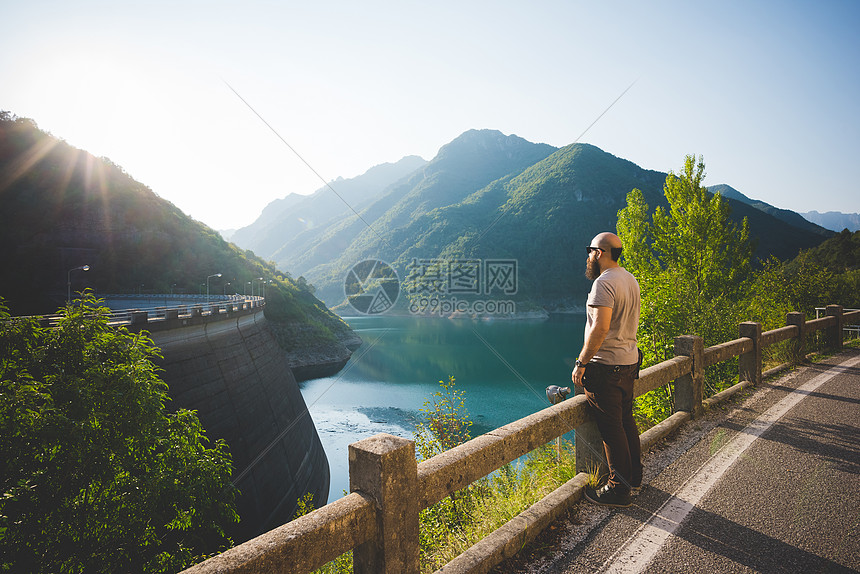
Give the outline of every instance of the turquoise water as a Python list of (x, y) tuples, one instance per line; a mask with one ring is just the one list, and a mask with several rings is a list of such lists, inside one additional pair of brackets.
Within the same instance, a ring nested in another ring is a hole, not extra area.
[(411, 439), (419, 409), (439, 390), (439, 381), (454, 375), (458, 388), (465, 393), (466, 409), (473, 423), (473, 437), (533, 413), (548, 406), (544, 388), (551, 384), (569, 387), (572, 364), (581, 348), (585, 315), (552, 315), (547, 321), (480, 321), (406, 317), (356, 317), (345, 319), (365, 341), (337, 376), (302, 382), (300, 387), (325, 449), (331, 469), (330, 502), (341, 497), (348, 488), (348, 444), (383, 432)]

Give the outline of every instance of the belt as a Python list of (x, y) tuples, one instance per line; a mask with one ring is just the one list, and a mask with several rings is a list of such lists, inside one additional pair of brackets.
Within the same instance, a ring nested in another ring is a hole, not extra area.
[(613, 365), (601, 363), (594, 361), (590, 361), (587, 366), (591, 367), (593, 366), (599, 368), (609, 370), (616, 373), (621, 371), (623, 369), (634, 368), (638, 365), (636, 363), (627, 365)]

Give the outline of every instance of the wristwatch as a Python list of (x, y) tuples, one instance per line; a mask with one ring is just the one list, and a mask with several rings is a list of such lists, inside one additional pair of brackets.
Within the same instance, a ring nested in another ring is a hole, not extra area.
[(575, 367), (582, 367), (585, 365), (578, 357), (575, 361)]

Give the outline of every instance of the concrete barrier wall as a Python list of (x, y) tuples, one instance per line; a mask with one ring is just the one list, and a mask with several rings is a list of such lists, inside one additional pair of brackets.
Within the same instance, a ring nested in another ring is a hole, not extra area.
[(297, 500), (308, 492), (313, 493), (315, 506), (326, 504), (329, 488), (329, 467), (324, 451), (297, 384), (287, 363), (286, 355), (270, 333), (263, 312), (259, 311), (167, 330), (156, 330), (150, 333), (156, 345), (162, 349), (162, 377), (169, 386), (174, 408), (195, 409), (209, 437), (226, 439), (233, 457), (234, 482), (241, 491), (238, 508), (242, 522), (236, 536), (237, 542), (253, 537), (290, 520), (295, 512)]

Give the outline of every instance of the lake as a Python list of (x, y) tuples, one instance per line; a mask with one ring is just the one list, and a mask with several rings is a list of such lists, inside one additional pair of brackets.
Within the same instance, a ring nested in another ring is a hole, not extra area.
[(437, 318), (368, 316), (345, 318), (364, 341), (341, 372), (335, 376), (302, 382), (300, 388), (327, 455), (331, 471), (330, 502), (342, 497), (344, 490), (348, 491), (348, 444), (383, 432), (411, 439), (421, 407), (440, 389), (439, 381), (454, 375), (457, 388), (465, 393), (466, 410), (473, 423), (473, 437), (550, 406), (544, 391), (548, 385), (570, 386), (570, 372), (583, 340), (585, 314), (558, 314), (544, 321), (516, 320), (479, 321)]

